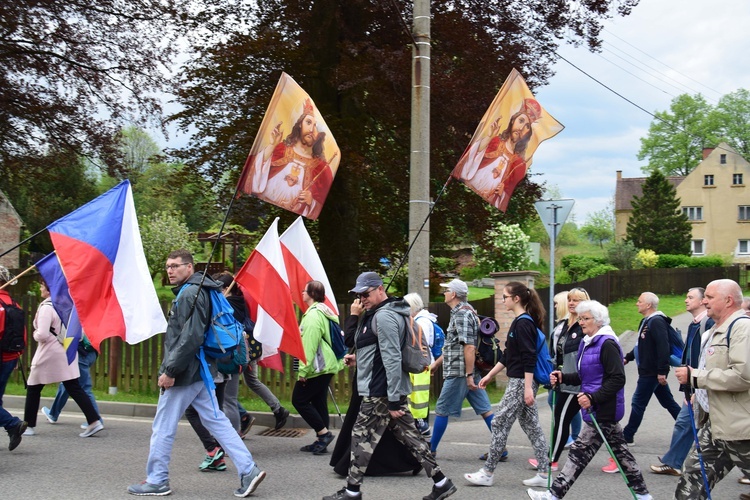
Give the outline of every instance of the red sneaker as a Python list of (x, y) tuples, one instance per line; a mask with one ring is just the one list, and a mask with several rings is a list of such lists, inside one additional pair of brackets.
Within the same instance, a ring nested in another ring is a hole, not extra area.
[(606, 473), (612, 474), (620, 472), (617, 463), (610, 456), (609, 461), (609, 462), (607, 466), (602, 467), (602, 471)]
[[(529, 464), (530, 464), (533, 469), (537, 469), (538, 467), (538, 462), (535, 458), (531, 458), (527, 460)], [(554, 471), (558, 471), (559, 467), (558, 466), (558, 462), (553, 462), (551, 465), (551, 470)]]

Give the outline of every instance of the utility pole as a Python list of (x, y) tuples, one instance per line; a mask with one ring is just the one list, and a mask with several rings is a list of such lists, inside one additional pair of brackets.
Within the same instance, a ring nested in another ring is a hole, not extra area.
[(408, 261), (408, 291), (419, 293), (425, 303), (429, 302), (429, 220), (419, 232), (429, 213), (431, 200), (429, 186), (430, 172), (429, 163), (430, 97), (430, 0), (414, 0), (413, 9), (413, 38), (415, 42), (413, 48), (412, 81), (410, 183), (409, 226), (409, 243), (413, 245)]

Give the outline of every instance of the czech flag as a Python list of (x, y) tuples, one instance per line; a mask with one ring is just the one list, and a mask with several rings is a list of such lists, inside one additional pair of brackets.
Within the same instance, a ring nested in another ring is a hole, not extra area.
[(304, 312), (309, 308), (302, 298), (302, 291), (308, 282), (314, 280), (319, 281), (325, 286), (325, 304), (338, 315), (339, 313), (333, 292), (318, 253), (306, 229), (302, 217), (298, 217), (294, 222), (280, 237), (281, 248), (289, 281), (290, 290), (295, 304)]
[(36, 264), (37, 269), (47, 284), (53, 306), (66, 328), (65, 336), (62, 342), (66, 352), (69, 365), (75, 361), (78, 345), (82, 337), (82, 329), (75, 306), (69, 292), (68, 285), (56, 254), (53, 252), (39, 260)]
[(129, 181), (125, 180), (102, 195), (48, 226), (48, 230), (82, 326), (94, 348), (98, 350), (103, 339), (110, 337), (119, 337), (132, 345), (166, 330), (167, 325), (157, 297), (144, 254)]
[(263, 344), (263, 357), (272, 356), (279, 350), (304, 361), (306, 360), (292, 299), (277, 229), (279, 219), (277, 217), (235, 277), (236, 280), (257, 305), (257, 310), (254, 337)]

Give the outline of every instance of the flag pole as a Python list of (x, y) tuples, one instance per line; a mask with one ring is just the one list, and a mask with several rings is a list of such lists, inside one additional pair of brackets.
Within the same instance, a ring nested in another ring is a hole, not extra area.
[(20, 242), (10, 248), (2, 253), (0, 253), (0, 258), (11, 252), (19, 247), (24, 244), (28, 242), (35, 237), (47, 230), (47, 226), (39, 231)]
[(30, 272), (30, 271), (36, 267), (35, 265), (32, 265), (9, 281), (0, 286), (0, 290), (1, 290), (7, 287), (7, 286), (15, 284), (18, 278), (19, 278)]
[(401, 258), (398, 266), (385, 289), (386, 293), (395, 279), (402, 267), (420, 234), (421, 234), (425, 226), (429, 220), (433, 212), (435, 207), (449, 184), (453, 180), (453, 176), (449, 174), (449, 177), (444, 184), (437, 196), (435, 201), (430, 203), (430, 209), (412, 241), (408, 247), (403, 257)]

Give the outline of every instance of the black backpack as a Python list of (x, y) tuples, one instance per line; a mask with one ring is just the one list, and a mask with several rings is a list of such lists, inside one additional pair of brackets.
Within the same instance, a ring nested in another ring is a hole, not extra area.
[(478, 316), (480, 323), (477, 346), (475, 365), (484, 376), (499, 362), (502, 352), (499, 339), (495, 335), (499, 329), (499, 325), (494, 317)]
[(26, 345), (25, 340), (25, 312), (20, 308), (18, 304), (11, 300), (11, 304), (7, 304), (0, 299), (0, 306), (4, 309), (5, 315), (5, 319), (0, 338), (0, 351), (11, 353), (20, 353), (24, 351)]

